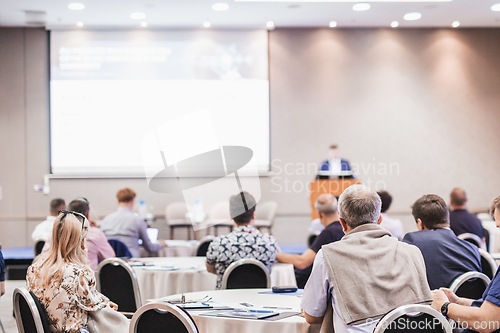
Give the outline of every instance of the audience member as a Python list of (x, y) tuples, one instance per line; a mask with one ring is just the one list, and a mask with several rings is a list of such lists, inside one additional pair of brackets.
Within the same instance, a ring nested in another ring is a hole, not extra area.
[(150, 252), (157, 252), (164, 247), (164, 242), (161, 241), (157, 244), (153, 244), (149, 238), (147, 232), (147, 223), (137, 215), (133, 213), (134, 202), (136, 194), (131, 188), (125, 188), (118, 191), (117, 196), (119, 206), (117, 211), (105, 217), (100, 225), (101, 229), (108, 239), (115, 239), (124, 243), (128, 248), (133, 257), (140, 257), (139, 244), (139, 239), (142, 239), (144, 247)]
[(90, 266), (95, 272), (100, 261), (111, 257), (115, 257), (114, 251), (103, 232), (98, 228), (95, 222), (89, 220), (89, 215), (90, 210), (89, 203), (86, 199), (82, 198), (80, 199), (76, 199), (70, 202), (68, 209), (71, 211), (77, 212), (85, 216), (89, 221), (90, 227), (87, 239), (87, 244), (89, 263)]
[(401, 241), (404, 235), (404, 231), (402, 223), (399, 219), (395, 219), (387, 216), (386, 212), (389, 208), (392, 202), (392, 196), (386, 191), (377, 192), (381, 199), (382, 203), (381, 212), (382, 218), (382, 222), (380, 225), (390, 232), (392, 235), (394, 237)]
[(234, 231), (225, 236), (216, 237), (210, 244), (206, 256), (206, 266), (208, 271), (217, 275), (217, 280), (216, 289), (220, 289), (223, 275), (225, 270), (231, 263), (240, 259), (251, 258), (261, 261), (267, 268), (270, 274), (277, 252), (277, 245), (273, 236), (265, 235), (261, 234), (258, 230), (253, 227), (253, 223), (256, 206), (255, 198), (247, 192), (241, 192), (230, 198), (230, 215), (235, 224)]
[(312, 220), (308, 229), (309, 234), (321, 233), (324, 229), (325, 228), (321, 222), (322, 221), (318, 218)]
[(469, 271), (481, 271), (481, 266), (480, 255), (477, 247), (466, 241), (459, 239), (449, 227), (449, 223), (448, 219), (449, 213), (448, 209), (444, 200), (439, 196), (430, 194), (422, 196), (412, 205), (412, 214), (417, 224), (418, 231), (406, 234), (403, 241), (417, 246), (421, 251), (425, 261), (427, 273), (427, 278), (431, 289), (437, 289), (441, 287), (449, 287), (452, 283), (454, 279), (460, 275)]
[(335, 333), (358, 332), (372, 332), (380, 317), (396, 307), (406, 304), (431, 302), (432, 297), (426, 278), (424, 261), (418, 248), (398, 241), (385, 229), (379, 225), (382, 221), (381, 210), (381, 200), (377, 193), (361, 185), (352, 185), (343, 192), (339, 199), (340, 222), (346, 235), (339, 241), (323, 246), (316, 256), (311, 275), (305, 287), (302, 304), (307, 323), (320, 323), (324, 320), (323, 326), (331, 332), (333, 327)]
[(6, 268), (5, 263), (2, 252), (0, 249), (0, 297), (4, 295), (5, 293), (5, 278)]
[(286, 254), (278, 252), (276, 259), (284, 263), (292, 263), (295, 267), (295, 274), (297, 286), (303, 289), (311, 273), (313, 263), (317, 253), (321, 248), (324, 245), (340, 240), (344, 235), (343, 229), (339, 221), (339, 217), (337, 207), (337, 200), (332, 194), (321, 194), (315, 202), (315, 208), (318, 212), (321, 223), (324, 227), (324, 230), (318, 236), (313, 243), (310, 248), (300, 255), (290, 254)]
[(454, 188), (450, 195), (450, 206), (451, 210), (450, 217), (450, 227), (457, 236), (464, 233), (471, 233), (477, 235), (479, 238), (484, 239), (484, 228), (483, 228), (480, 220), (474, 215), (468, 212), (466, 208), (467, 197), (466, 193), (463, 189), (459, 188)]
[[(499, 269), (483, 294), (481, 299), (475, 300), (458, 297), (447, 288), (443, 288), (433, 291), (433, 300), (432, 307), (444, 315), (467, 328), (463, 333), (478, 332), (487, 332), (500, 333), (500, 278), (499, 273)], [(493, 200), (491, 211), (496, 223), (496, 227), (500, 229), (500, 196)]]
[(32, 238), (34, 242), (41, 240), (46, 242), (50, 239), (54, 222), (60, 210), (66, 210), (66, 205), (63, 199), (56, 198), (51, 201), (50, 206), (50, 215), (46, 219), (46, 220), (37, 225), (34, 230), (32, 234)]
[(27, 276), (27, 289), (33, 292), (46, 310), (49, 318), (51, 332), (80, 332), (81, 327), (87, 328), (89, 317), (89, 312), (97, 311), (109, 306), (115, 310), (118, 306), (97, 291), (94, 273), (87, 264), (88, 260), (85, 249), (85, 240), (88, 234), (89, 226), (88, 220), (80, 213), (64, 211), (55, 219), (49, 250), (41, 255), (28, 269)]

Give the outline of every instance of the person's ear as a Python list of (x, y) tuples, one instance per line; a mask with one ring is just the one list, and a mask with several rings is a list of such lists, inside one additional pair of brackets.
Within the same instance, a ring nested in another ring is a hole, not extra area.
[(342, 226), (344, 233), (347, 233), (347, 225), (343, 218), (340, 217), (339, 220)]
[(81, 243), (81, 249), (84, 250), (86, 249), (85, 244), (85, 239), (83, 239)]
[(318, 212), (318, 216), (321, 221), (323, 214), (322, 212)]
[(417, 219), (417, 227), (419, 231), (423, 230), (424, 228), (424, 226), (422, 221), (419, 217), (419, 219)]
[(252, 220), (256, 219), (255, 218), (255, 209), (254, 212), (252, 214)]
[(378, 220), (377, 223), (379, 225), (380, 225), (383, 219), (383, 217), (384, 216), (380, 215)]

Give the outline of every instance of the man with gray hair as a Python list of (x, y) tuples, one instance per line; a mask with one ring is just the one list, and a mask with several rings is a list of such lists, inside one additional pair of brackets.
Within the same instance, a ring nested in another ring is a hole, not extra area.
[(330, 194), (322, 194), (317, 199), (315, 203), (315, 208), (318, 212), (321, 223), (324, 227), (323, 231), (319, 234), (309, 249), (307, 249), (302, 255), (292, 254), (286, 254), (279, 252), (276, 257), (280, 262), (293, 264), (295, 267), (295, 275), (298, 288), (304, 288), (305, 285), (311, 273), (313, 263), (317, 253), (321, 248), (324, 245), (340, 240), (345, 235), (339, 220), (336, 198)]
[(400, 242), (381, 226), (381, 200), (377, 193), (361, 185), (353, 185), (344, 191), (339, 200), (340, 222), (346, 235), (339, 241), (323, 246), (316, 256), (311, 274), (304, 291), (302, 305), (306, 320), (310, 324), (323, 322), (324, 330), (337, 333), (362, 332), (372, 332), (379, 319), (390, 310), (406, 304), (419, 303), (430, 303), (432, 296), (427, 282), (424, 262), (420, 250), (416, 247)]

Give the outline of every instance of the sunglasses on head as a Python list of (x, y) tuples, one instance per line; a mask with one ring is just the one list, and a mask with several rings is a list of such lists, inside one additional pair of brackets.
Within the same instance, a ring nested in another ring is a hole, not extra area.
[(77, 212), (64, 210), (60, 210), (57, 215), (64, 214), (61, 218), (61, 221), (65, 218), (67, 214), (71, 214), (78, 218), (82, 223), (82, 230), (84, 229), (84, 225), (86, 218), (83, 214)]

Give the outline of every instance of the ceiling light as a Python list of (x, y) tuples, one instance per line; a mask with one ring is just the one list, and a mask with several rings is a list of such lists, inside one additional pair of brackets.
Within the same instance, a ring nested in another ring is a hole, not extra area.
[(83, 27), (84, 26), (83, 22), (80, 21), (75, 24), (79, 27)]
[(330, 21), (329, 23), (329, 27), (333, 28), (337, 26), (337, 22), (335, 21)]
[(148, 25), (148, 23), (144, 21), (140, 23), (141, 27), (147, 27)]
[(81, 3), (70, 3), (68, 6), (69, 9), (72, 10), (82, 10), (86, 7)]
[(492, 11), (500, 11), (500, 3), (499, 3), (492, 5), (491, 8)]
[(391, 27), (394, 28), (398, 27), (399, 26), (399, 22), (397, 21), (392, 21), (391, 23)]
[(413, 13), (408, 13), (404, 15), (404, 20), (411, 21), (415, 20), (419, 20), (422, 16), (421, 13), (415, 12), (411, 12)]
[(146, 18), (146, 15), (144, 13), (140, 12), (135, 12), (130, 14), (130, 18), (136, 20), (141, 20)]
[(369, 10), (371, 6), (370, 5), (369, 3), (358, 3), (354, 5), (353, 5), (352, 9), (355, 11), (364, 11)]
[(225, 3), (217, 3), (213, 5), (212, 6), (212, 10), (217, 11), (225, 11), (229, 9), (229, 5)]
[(211, 23), (209, 21), (205, 21), (204, 23), (203, 21), (203, 25), (205, 28), (209, 28), (211, 25)]
[(452, 23), (452, 27), (455, 28), (459, 27), (460, 26), (460, 22), (459, 21), (455, 21)]
[(268, 21), (266, 24), (267, 27), (270, 28), (274, 28), (274, 26), (275, 26), (273, 21)]

